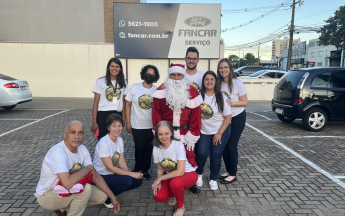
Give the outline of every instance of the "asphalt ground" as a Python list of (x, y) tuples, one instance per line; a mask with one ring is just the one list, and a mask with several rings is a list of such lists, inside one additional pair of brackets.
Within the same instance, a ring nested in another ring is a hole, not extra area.
[[(300, 120), (289, 123), (280, 122), (274, 113), (270, 111), (269, 101), (257, 102), (250, 101), (247, 110), (247, 123), (239, 144), (238, 181), (227, 185), (219, 184), (219, 190), (211, 191), (208, 186), (209, 172), (208, 162), (205, 168), (204, 179), (204, 185), (200, 194), (193, 194), (186, 190), (185, 201), (186, 215), (333, 215), (345, 216), (345, 122), (332, 122), (321, 132), (316, 133), (304, 130)], [(93, 156), (97, 140), (89, 130), (91, 126), (92, 100), (88, 99), (53, 99), (35, 98), (32, 102), (20, 105), (11, 111), (0, 110), (0, 216), (7, 215), (56, 215), (51, 211), (47, 211), (41, 208), (33, 195), (39, 178), (42, 161), (49, 148), (63, 139), (63, 132), (68, 122), (75, 119), (81, 121), (85, 127), (84, 144)], [(171, 215), (176, 209), (165, 203), (156, 203), (153, 199), (150, 187), (156, 176), (156, 167), (153, 163), (151, 171), (152, 180), (144, 180), (141, 187), (118, 196), (121, 206), (121, 210), (118, 215)], [(125, 144), (125, 157), (130, 170), (134, 165), (134, 145), (132, 135), (124, 131), (121, 135)], [(87, 208), (83, 215), (113, 215), (103, 204)]]

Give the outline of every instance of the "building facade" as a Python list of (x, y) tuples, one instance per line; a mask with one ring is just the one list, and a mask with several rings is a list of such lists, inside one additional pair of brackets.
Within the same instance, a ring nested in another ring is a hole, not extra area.
[(311, 39), (313, 40), (309, 40), (308, 57), (309, 63), (309, 67), (318, 67), (331, 66), (329, 57), (331, 56), (331, 51), (333, 51), (337, 50), (335, 46), (324, 46), (321, 44), (319, 39)]
[[(272, 41), (272, 58), (270, 59), (276, 59), (282, 54), (282, 50), (284, 49), (288, 49), (289, 45), (289, 37), (287, 36), (285, 36), (284, 39), (280, 40), (280, 39)], [(300, 41), (300, 39), (294, 39), (293, 42), (293, 44), (299, 43)]]

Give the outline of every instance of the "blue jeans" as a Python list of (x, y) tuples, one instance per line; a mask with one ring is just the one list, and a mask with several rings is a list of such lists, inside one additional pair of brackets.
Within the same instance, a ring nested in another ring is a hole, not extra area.
[[(111, 174), (109, 175), (102, 175), (102, 176), (110, 189), (116, 197), (117, 196), (126, 191), (140, 187), (142, 183), (142, 179), (136, 179), (130, 176), (124, 175)], [(109, 198), (108, 196), (108, 198), (105, 202), (105, 203), (110, 204), (111, 202)]]
[(240, 137), (244, 129), (246, 120), (246, 113), (244, 110), (243, 112), (234, 117), (232, 117), (231, 126), (231, 135), (228, 141), (224, 150), (223, 157), (226, 169), (230, 176), (236, 176), (237, 171), (238, 159), (238, 152), (237, 148)]
[(200, 133), (200, 137), (197, 143), (196, 144), (195, 150), (196, 154), (196, 160), (198, 167), (196, 171), (198, 175), (204, 174), (203, 173), (205, 164), (209, 155), (210, 155), (210, 180), (217, 180), (220, 171), (221, 165), (221, 157), (222, 155), (227, 142), (230, 136), (231, 128), (231, 124), (229, 124), (229, 125), (222, 135), (221, 140), (221, 144), (214, 145), (212, 142), (213, 138), (214, 135), (207, 135)]

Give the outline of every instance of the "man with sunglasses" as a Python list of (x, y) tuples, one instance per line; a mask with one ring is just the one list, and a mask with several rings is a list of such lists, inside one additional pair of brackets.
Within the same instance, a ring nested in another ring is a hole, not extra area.
[(185, 63), (186, 61), (186, 66), (187, 66), (185, 79), (194, 87), (195, 87), (199, 92), (202, 84), (202, 78), (204, 74), (202, 71), (197, 70), (197, 65), (199, 61), (199, 53), (196, 47), (189, 47), (186, 52)]

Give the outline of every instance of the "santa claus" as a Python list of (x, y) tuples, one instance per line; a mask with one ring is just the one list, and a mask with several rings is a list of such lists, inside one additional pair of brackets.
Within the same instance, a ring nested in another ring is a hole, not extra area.
[[(195, 144), (199, 138), (201, 127), (201, 110), (200, 105), (203, 101), (202, 98), (196, 89), (189, 84), (185, 79), (186, 72), (184, 65), (172, 64), (168, 70), (168, 77), (164, 84), (158, 87), (152, 96), (153, 98), (152, 117), (153, 127), (153, 131), (155, 131), (157, 125), (160, 121), (165, 120), (169, 122), (174, 128), (174, 136), (182, 142), (184, 143), (186, 151), (186, 156), (188, 161), (193, 167), (197, 167), (194, 150), (195, 148)], [(200, 192), (199, 188), (195, 187), (191, 188), (191, 192), (196, 193)]]

